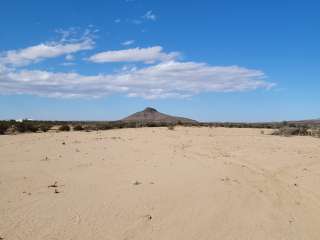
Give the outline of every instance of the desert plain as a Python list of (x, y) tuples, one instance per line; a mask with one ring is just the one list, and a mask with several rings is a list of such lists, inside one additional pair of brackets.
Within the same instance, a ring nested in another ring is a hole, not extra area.
[(249, 129), (196, 127), (176, 127), (173, 131), (166, 128), (147, 128), (84, 132), (37, 133), (0, 136), (0, 239), (9, 240), (50, 240), (117, 239), (122, 240), (137, 239), (222, 240), (274, 239), (289, 240), (320, 240), (320, 139), (305, 136), (285, 137), (268, 135), (271, 130)]

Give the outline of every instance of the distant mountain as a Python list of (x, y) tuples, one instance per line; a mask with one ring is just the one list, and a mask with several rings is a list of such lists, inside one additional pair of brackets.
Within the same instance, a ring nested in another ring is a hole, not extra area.
[(160, 123), (158, 122), (169, 123), (175, 123), (179, 122), (186, 123), (196, 123), (197, 121), (191, 119), (180, 117), (172, 116), (158, 112), (155, 108), (148, 107), (142, 111), (133, 114), (121, 120), (121, 121), (128, 122), (153, 122)]
[(310, 119), (312, 120), (308, 120), (292, 121), (288, 121), (291, 123), (301, 124), (316, 125), (320, 125), (320, 119)]

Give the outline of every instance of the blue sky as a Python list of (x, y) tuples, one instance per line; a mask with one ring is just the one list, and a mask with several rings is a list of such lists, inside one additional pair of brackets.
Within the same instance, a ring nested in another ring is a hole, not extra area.
[(2, 0), (0, 7), (0, 119), (22, 118), (68, 120), (115, 120), (151, 105), (160, 111), (192, 118), (203, 121), (270, 121), (319, 118), (320, 60), (320, 3), (316, 1), (238, 1), (234, 0), (216, 1), (195, 0), (185, 1), (152, 0), (82, 1), (77, 0), (35, 1)]

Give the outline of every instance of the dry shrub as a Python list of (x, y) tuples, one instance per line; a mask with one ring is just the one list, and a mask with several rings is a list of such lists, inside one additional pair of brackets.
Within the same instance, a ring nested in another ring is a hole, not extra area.
[(60, 131), (70, 131), (71, 129), (69, 125), (61, 125), (59, 128)]
[(38, 126), (31, 122), (24, 122), (26, 121), (19, 123), (15, 124), (15, 128), (17, 132), (23, 133), (28, 132), (37, 132), (39, 130), (39, 126)]
[(10, 126), (6, 123), (0, 123), (0, 135), (5, 134), (9, 127)]
[(308, 135), (308, 131), (307, 128), (299, 127), (301, 128), (295, 127), (283, 127), (279, 129), (272, 133), (272, 135), (287, 136), (287, 137), (292, 136), (304, 136)]
[(73, 130), (76, 131), (82, 131), (85, 129), (81, 126), (83, 125), (78, 125), (74, 126)]
[(175, 128), (175, 126), (174, 125), (170, 125), (169, 127), (168, 125), (168, 130), (174, 130)]

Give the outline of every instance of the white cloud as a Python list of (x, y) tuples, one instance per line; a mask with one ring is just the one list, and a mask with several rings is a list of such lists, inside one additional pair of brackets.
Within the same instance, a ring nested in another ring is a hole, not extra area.
[[(75, 52), (94, 48), (94, 43), (91, 31), (87, 30), (80, 38), (72, 37), (75, 31), (59, 31), (62, 36), (58, 42), (44, 43), (18, 50), (12, 50), (0, 54), (0, 94), (27, 94), (43, 96), (64, 98), (77, 97), (95, 98), (113, 94), (121, 94), (130, 97), (141, 97), (146, 99), (177, 98), (184, 98), (205, 92), (216, 92), (247, 91), (259, 88), (271, 88), (273, 84), (265, 81), (265, 76), (262, 71), (235, 66), (213, 66), (203, 63), (178, 61), (179, 53), (175, 52), (166, 53), (161, 46), (157, 46), (146, 48), (134, 48), (123, 50), (101, 52), (91, 56), (88, 60), (96, 63), (115, 62), (123, 62), (128, 63), (119, 70), (109, 74), (82, 75), (75, 72), (58, 72), (39, 70), (32, 70), (20, 67), (49, 58), (64, 56), (66, 61), (58, 64), (65, 66), (71, 66), (76, 63), (72, 62)], [(136, 62), (142, 62), (150, 65), (139, 68)], [(131, 45), (133, 40), (129, 40), (123, 45)]]
[(135, 40), (127, 40), (129, 41), (125, 41), (121, 43), (122, 45), (127, 46), (131, 45), (135, 43)]
[(155, 65), (138, 69), (136, 68), (125, 69), (119, 72), (111, 74), (101, 74), (89, 76), (81, 75), (77, 73), (68, 73), (27, 70), (20, 71), (3, 67), (2, 69), (0, 64), (0, 94), (29, 94), (52, 97), (87, 97), (91, 98), (100, 97), (116, 93), (126, 95), (130, 97), (140, 97), (148, 99), (171, 98), (183, 98), (204, 92), (219, 92), (242, 91), (253, 90), (259, 88), (270, 88), (274, 84), (264, 81), (265, 76), (263, 72), (257, 70), (244, 68), (236, 66), (211, 66), (203, 63), (170, 61), (160, 63)]
[(150, 10), (151, 11), (146, 12), (146, 13), (143, 17), (144, 19), (149, 20), (155, 21), (157, 18), (155, 14)]
[(77, 64), (74, 62), (64, 62), (60, 64), (63, 66), (74, 66)]
[(68, 54), (67, 56), (66, 54), (65, 60), (70, 61), (74, 60), (74, 56), (70, 54)]
[(108, 51), (99, 53), (89, 57), (89, 61), (96, 62), (94, 63), (117, 62), (138, 62), (153, 63), (157, 61), (168, 61), (173, 60), (179, 56), (179, 53), (175, 52), (167, 53), (163, 52), (163, 48), (160, 46), (153, 46), (155, 47), (143, 48), (134, 48), (123, 50)]
[(121, 21), (122, 20), (118, 18), (113, 21), (116, 23), (120, 23)]
[(138, 19), (135, 19), (131, 20), (132, 23), (138, 25), (139, 25), (143, 23), (143, 21)]
[(81, 38), (76, 39), (69, 37), (74, 33), (70, 31), (66, 31), (58, 30), (62, 34), (62, 38), (58, 41), (54, 42), (44, 43), (18, 50), (10, 50), (0, 54), (0, 63), (4, 65), (19, 66), (23, 66), (38, 62), (45, 59), (66, 55), (80, 51), (92, 49), (94, 45), (94, 42), (90, 34), (91, 34), (89, 30), (86, 30), (84, 34)]

